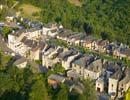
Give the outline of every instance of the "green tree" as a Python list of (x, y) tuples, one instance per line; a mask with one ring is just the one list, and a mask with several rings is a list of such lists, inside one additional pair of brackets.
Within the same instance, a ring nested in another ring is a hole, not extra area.
[(57, 94), (57, 100), (68, 100), (69, 96), (69, 90), (67, 86), (63, 85), (61, 85), (61, 89), (60, 90)]
[(8, 38), (8, 34), (10, 34), (11, 30), (12, 29), (6, 26), (4, 26), (2, 31), (3, 35), (4, 38)]
[(40, 78), (42, 77), (38, 76), (35, 77), (39, 77), (38, 78), (32, 86), (31, 88), (31, 92), (29, 94), (29, 100), (50, 100), (50, 99), (47, 92), (45, 85), (45, 81)]
[(101, 38), (104, 40), (109, 39), (108, 35), (109, 34), (105, 32), (101, 32)]
[(54, 72), (59, 73), (64, 73), (65, 71), (65, 69), (63, 68), (61, 63), (58, 63), (54, 65)]
[(85, 89), (82, 95), (81, 93), (79, 96), (79, 100), (97, 100), (97, 98), (94, 84), (92, 82), (92, 80), (91, 82), (88, 78), (87, 80), (84, 80), (83, 83), (85, 87)]

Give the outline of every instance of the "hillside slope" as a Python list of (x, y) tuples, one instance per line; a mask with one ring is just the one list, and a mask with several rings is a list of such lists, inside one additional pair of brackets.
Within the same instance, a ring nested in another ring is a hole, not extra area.
[(67, 0), (18, 0), (22, 3), (30, 3), (41, 8), (42, 9), (39, 15), (41, 17), (40, 20), (46, 23), (54, 21), (59, 22), (60, 22), (65, 26), (63, 27), (71, 29), (74, 31), (84, 31), (88, 34), (92, 33), (93, 34), (99, 37), (100, 37), (100, 34), (103, 33), (105, 34), (106, 38), (112, 41), (117, 41), (126, 43), (130, 45), (130, 4), (130, 0), (78, 0), (81, 4), (82, 2), (82, 6), (75, 6), (75, 4), (71, 3)]

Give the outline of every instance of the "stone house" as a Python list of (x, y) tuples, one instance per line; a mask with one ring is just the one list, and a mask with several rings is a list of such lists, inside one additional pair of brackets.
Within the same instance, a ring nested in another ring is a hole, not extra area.
[(44, 35), (49, 35), (47, 36), (55, 37), (58, 33), (59, 30), (63, 28), (63, 26), (61, 25), (59, 25), (55, 23), (50, 23), (46, 25), (45, 25), (42, 30)]
[(48, 67), (46, 68), (51, 68), (53, 65), (52, 59), (49, 58), (49, 55), (53, 52), (55, 51), (55, 47), (51, 47), (47, 49), (42, 55), (42, 62), (43, 66)]
[(78, 52), (76, 52), (72, 50), (67, 50), (69, 49), (65, 50), (60, 54), (59, 55), (58, 57), (61, 63), (62, 63), (62, 67), (66, 68), (66, 65), (68, 57), (69, 57), (77, 53)]
[(121, 81), (119, 81), (118, 90), (118, 97), (119, 99), (124, 97), (125, 95), (125, 94), (130, 87), (130, 68), (126, 68), (125, 71), (125, 75)]
[[(37, 47), (38, 42), (35, 41), (27, 38), (28, 37), (23, 37), (23, 38), (20, 42), (25, 46), (27, 47), (23, 49), (27, 51), (26, 53), (26, 57), (30, 57), (29, 56), (34, 54), (30, 51)], [(33, 59), (35, 58), (30, 58)]]
[(80, 34), (76, 34), (78, 35), (74, 37), (75, 39), (74, 45), (75, 44), (76, 45), (80, 45), (81, 47), (82, 41), (86, 36), (85, 34), (81, 33)]
[(90, 38), (91, 39), (87, 38), (89, 39), (83, 40), (81, 45), (86, 48), (90, 50), (95, 50), (95, 46), (96, 44), (95, 40), (94, 40)]
[(68, 70), (67, 73), (67, 77), (72, 80), (73, 80), (77, 79), (82, 78), (81, 75), (74, 70), (72, 69), (73, 70)]
[(80, 77), (84, 78), (85, 76), (84, 72), (86, 67), (87, 67), (89, 63), (90, 63), (94, 60), (92, 56), (91, 58), (89, 55), (84, 55), (80, 58), (75, 60), (72, 64), (72, 70), (73, 70), (80, 75)]
[(7, 22), (13, 22), (15, 18), (15, 16), (6, 16), (5, 18)]
[(23, 31), (18, 31), (16, 32), (12, 32), (12, 33), (8, 35), (8, 47), (12, 49), (13, 51), (15, 48), (15, 44), (21, 41), (19, 41), (21, 37), (22, 40), (24, 33), (23, 35)]
[(47, 66), (45, 67), (50, 68), (55, 64), (59, 62), (60, 62), (58, 56), (63, 50), (63, 48), (61, 47), (50, 47), (49, 49), (42, 54), (42, 58), (43, 66)]
[(18, 35), (17, 37), (15, 33), (15, 35), (9, 34), (8, 37), (8, 47), (13, 50), (16, 54), (19, 54), (25, 57), (26, 57), (26, 54), (29, 48), (25, 45), (24, 46), (24, 42), (23, 44), (20, 40), (19, 42), (20, 38), (22, 39), (24, 37), (20, 36), (18, 38)]
[(74, 35), (72, 31), (64, 29), (55, 37), (58, 39), (66, 41), (67, 43), (71, 43), (71, 41), (70, 37)]
[(29, 58), (32, 60), (42, 60), (42, 50), (44, 49), (45, 45), (45, 43), (43, 42), (39, 42), (38, 41), (37, 46), (33, 46), (30, 51), (29, 54), (30, 52), (29, 56), (30, 54)]
[(110, 98), (115, 99), (116, 95), (117, 97), (118, 90), (118, 86), (119, 82), (121, 79), (123, 74), (121, 69), (118, 69), (114, 74), (109, 77), (108, 86), (108, 94), (112, 97)]
[(72, 63), (72, 70), (73, 70), (77, 73), (83, 78), (85, 79), (89, 78), (92, 79), (96, 79), (101, 76), (104, 70), (101, 68), (103, 68), (102, 65), (103, 67), (102, 60), (100, 59), (94, 60), (94, 57), (90, 56), (82, 56), (82, 57), (76, 60)]
[(113, 53), (114, 56), (121, 59), (125, 57), (127, 56), (125, 55), (129, 55), (129, 50), (128, 46), (121, 43), (122, 44), (117, 44), (117, 45), (114, 50)]
[(126, 49), (120, 52), (119, 55), (120, 58), (125, 58), (123, 57), (130, 59), (130, 48), (129, 48), (127, 49)]
[(102, 52), (102, 53), (106, 53), (106, 46), (109, 45), (109, 41), (107, 40), (100, 40), (96, 41), (96, 47), (95, 45), (96, 50)]
[(12, 32), (12, 33), (8, 35), (8, 47), (12, 49), (14, 51), (22, 56), (27, 57), (28, 54), (30, 49), (31, 49), (32, 44), (33, 46), (36, 45), (36, 41), (34, 41), (36, 37), (37, 39), (41, 34), (41, 30), (39, 29), (34, 28), (36, 29), (25, 30), (21, 30), (14, 32)]
[(35, 40), (39, 39), (42, 35), (42, 29), (40, 28), (33, 28), (25, 30), (25, 32), (24, 32), (26, 36), (28, 39)]
[(72, 62), (77, 59), (81, 57), (81, 54), (79, 53), (73, 52), (72, 55), (69, 56), (64, 59), (63, 58), (62, 65), (65, 69), (66, 70), (73, 68), (72, 67)]
[(65, 82), (66, 78), (60, 75), (56, 74), (51, 74), (48, 78), (48, 84), (52, 86), (54, 89), (58, 87), (58, 85)]
[(100, 92), (104, 92), (105, 85), (103, 77), (102, 78), (98, 78), (96, 81), (96, 91)]
[(87, 79), (87, 78), (94, 79), (94, 80), (99, 78), (102, 74), (103, 72), (103, 63), (102, 59), (96, 59), (96, 60), (89, 64), (88, 67), (87, 66), (84, 70), (84, 78)]
[(86, 37), (85, 36), (84, 34), (80, 33), (81, 34), (76, 33), (72, 32), (74, 33), (70, 33), (72, 34), (68, 37), (67, 42), (68, 43), (71, 45), (80, 45), (81, 43), (82, 38)]
[(25, 58), (21, 58), (17, 60), (14, 62), (14, 66), (15, 65), (19, 68), (25, 68), (27, 64), (27, 60)]

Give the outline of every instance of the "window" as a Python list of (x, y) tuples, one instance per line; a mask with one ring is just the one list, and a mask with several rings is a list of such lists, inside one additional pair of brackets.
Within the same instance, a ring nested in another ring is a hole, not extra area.
[(81, 70), (79, 74), (81, 75)]
[(113, 91), (113, 84), (111, 86)]
[(121, 94), (122, 95), (123, 95), (122, 91)]

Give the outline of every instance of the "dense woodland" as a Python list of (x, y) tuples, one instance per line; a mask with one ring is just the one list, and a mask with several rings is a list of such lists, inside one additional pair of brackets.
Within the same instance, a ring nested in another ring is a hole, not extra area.
[(24, 69), (18, 69), (12, 62), (11, 64), (13, 58), (11, 56), (5, 55), (2, 54), (2, 53), (0, 49), (0, 100), (92, 100), (96, 100), (96, 95), (94, 85), (88, 80), (86, 80), (82, 81), (85, 87), (85, 90), (83, 94), (80, 94), (74, 90), (70, 92), (69, 89), (69, 87), (63, 84), (59, 85), (60, 86), (56, 89), (53, 89), (47, 82), (47, 77), (51, 74), (55, 74), (59, 72), (62, 73), (60, 72), (64, 73), (64, 69), (61, 66), (61, 64), (56, 64), (53, 71), (51, 70), (46, 73), (37, 73), (32, 71), (32, 67), (28, 64), (26, 68)]
[(74, 5), (69, 3), (68, 0), (23, 0), (23, 2), (28, 2), (32, 4), (42, 8), (40, 15), (42, 19), (40, 20), (47, 23), (54, 21), (59, 22), (63, 24), (65, 28), (71, 29), (75, 31), (79, 31), (83, 32), (84, 31), (88, 34), (93, 34), (99, 37), (102, 36), (101, 33), (104, 33), (106, 38), (112, 41), (116, 41), (123, 42), (127, 44), (130, 44), (130, 0), (78, 0), (82, 2), (82, 6), (80, 7)]
[[(82, 6), (75, 6), (75, 5), (68, 2), (68, 0), (16, 0), (20, 2), (19, 4), (26, 3), (32, 4), (36, 6), (41, 8), (41, 12), (39, 13), (33, 14), (36, 16), (40, 16), (40, 18), (39, 20), (45, 23), (52, 22), (62, 23), (63, 24), (65, 28), (72, 29), (73, 31), (86, 32), (86, 34), (92, 34), (98, 37), (102, 37), (111, 41), (117, 41), (122, 42), (128, 44), (130, 44), (130, 0), (78, 0), (81, 2)], [(15, 0), (0, 0), (1, 3), (5, 3), (9, 5), (10, 6)]]

